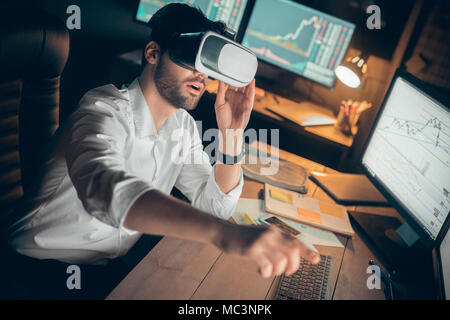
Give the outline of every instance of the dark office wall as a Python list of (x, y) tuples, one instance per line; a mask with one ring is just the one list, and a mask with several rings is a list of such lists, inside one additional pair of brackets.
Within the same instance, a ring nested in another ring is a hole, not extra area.
[(70, 15), (65, 12), (70, 5), (76, 5), (80, 7), (81, 15), (81, 30), (69, 30), (70, 36), (70, 50), (69, 59), (62, 76), (61, 91), (61, 118), (65, 118), (68, 113), (75, 108), (79, 100), (84, 93), (92, 88), (109, 83), (110, 69), (113, 60), (118, 54), (141, 47), (148, 37), (149, 31), (145, 24), (133, 21), (138, 0), (34, 0), (9, 0), (0, 2), (0, 10), (7, 10), (29, 8), (50, 12), (65, 22)]

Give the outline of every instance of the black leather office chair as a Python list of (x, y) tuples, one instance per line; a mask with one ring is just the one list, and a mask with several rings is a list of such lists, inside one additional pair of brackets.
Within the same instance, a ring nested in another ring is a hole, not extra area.
[[(0, 14), (0, 231), (4, 231), (7, 222), (16, 205), (28, 188), (37, 168), (41, 163), (45, 149), (59, 124), (60, 76), (68, 58), (69, 48), (69, 35), (62, 21), (46, 13), (35, 10), (2, 10)], [(0, 246), (4, 244), (3, 238)]]

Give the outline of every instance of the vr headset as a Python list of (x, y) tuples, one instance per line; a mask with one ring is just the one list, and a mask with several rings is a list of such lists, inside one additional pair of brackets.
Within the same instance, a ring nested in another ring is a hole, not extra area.
[(257, 59), (255, 54), (247, 48), (224, 36), (212, 31), (206, 31), (204, 32), (174, 34), (169, 41), (168, 48), (168, 53), (171, 60), (178, 65), (182, 67), (193, 71), (196, 70), (206, 75), (211, 78), (222, 81), (234, 87), (243, 87), (249, 84), (255, 76), (257, 68)]

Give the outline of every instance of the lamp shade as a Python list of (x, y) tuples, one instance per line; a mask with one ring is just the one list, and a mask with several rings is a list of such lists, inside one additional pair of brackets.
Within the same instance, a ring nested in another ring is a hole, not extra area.
[(362, 80), (363, 75), (367, 72), (367, 67), (366, 58), (361, 56), (355, 56), (353, 57), (349, 57), (335, 69), (335, 73), (338, 79), (347, 86), (351, 88), (356, 88), (360, 87)]

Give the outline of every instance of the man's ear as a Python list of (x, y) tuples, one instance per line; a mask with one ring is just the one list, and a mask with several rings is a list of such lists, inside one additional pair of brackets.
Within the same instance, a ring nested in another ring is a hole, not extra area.
[(155, 65), (157, 64), (161, 56), (160, 46), (154, 41), (150, 41), (145, 47), (144, 51), (144, 55), (146, 60), (148, 64)]

